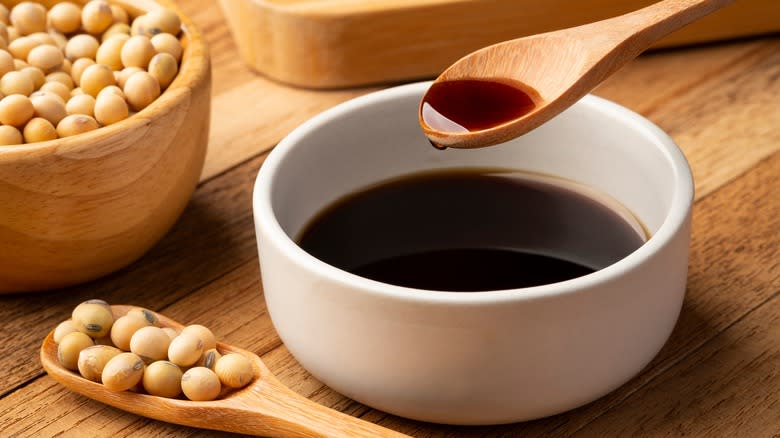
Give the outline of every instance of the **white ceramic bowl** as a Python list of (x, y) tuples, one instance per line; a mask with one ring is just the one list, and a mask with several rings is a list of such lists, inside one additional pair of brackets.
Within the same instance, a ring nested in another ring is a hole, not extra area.
[[(618, 105), (590, 95), (534, 132), (502, 145), (483, 149), (437, 151), (428, 144), (418, 125), (417, 108), (428, 82), (392, 88), (355, 99), (322, 113), (299, 127), (274, 149), (260, 171), (254, 191), (254, 215), (265, 299), (275, 327), (289, 350), (306, 369), (332, 388), (356, 400), (389, 413), (426, 421), (457, 424), (507, 423), (548, 416), (585, 404), (615, 389), (638, 373), (658, 352), (675, 326), (685, 291), (693, 185), (686, 159), (670, 138), (646, 119)], [(327, 204), (362, 187), (396, 176), (425, 170), (466, 166), (508, 167), (561, 176), (586, 184), (613, 197), (631, 210), (653, 233), (647, 243), (619, 262), (591, 274), (568, 281), (531, 288), (473, 293), (442, 292), (403, 288), (358, 277), (317, 260), (297, 246), (294, 240), (308, 221)]]

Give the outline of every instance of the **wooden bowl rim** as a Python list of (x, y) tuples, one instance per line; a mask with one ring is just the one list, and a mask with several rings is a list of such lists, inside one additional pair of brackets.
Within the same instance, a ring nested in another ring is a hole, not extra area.
[[(169, 0), (108, 0), (112, 3), (128, 4), (130, 8), (148, 11), (153, 7), (145, 7), (145, 3), (170, 9), (177, 13), (182, 23), (182, 39), (186, 41), (179, 70), (174, 80), (164, 92), (148, 106), (125, 120), (81, 134), (47, 141), (24, 144), (0, 146), (0, 163), (29, 159), (39, 159), (42, 155), (55, 154), (61, 149), (71, 152), (78, 152), (88, 150), (95, 145), (106, 144), (105, 139), (120, 135), (124, 132), (146, 125), (157, 116), (174, 110), (190, 98), (191, 90), (199, 88), (209, 77), (209, 59), (208, 48), (202, 35), (193, 22), (178, 6)], [(76, 0), (82, 3), (88, 0)]]

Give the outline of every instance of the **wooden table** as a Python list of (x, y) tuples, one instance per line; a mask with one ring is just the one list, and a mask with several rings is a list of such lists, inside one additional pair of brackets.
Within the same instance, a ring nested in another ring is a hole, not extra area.
[(645, 55), (614, 76), (596, 92), (643, 114), (661, 126), (680, 144), (692, 165), (697, 187), (687, 295), (677, 327), (663, 350), (641, 374), (612, 393), (581, 408), (549, 418), (519, 424), (489, 427), (450, 427), (410, 421), (382, 413), (345, 398), (321, 384), (300, 367), (277, 337), (265, 308), (260, 282), (251, 210), (252, 184), (269, 148), (302, 120), (343, 100), (370, 91), (366, 89), (319, 92), (289, 89), (250, 73), (241, 62), (216, 2), (204, 0), (179, 1), (209, 37), (214, 69), (214, 97), (210, 149), (202, 181), (187, 210), (169, 234), (143, 258), (122, 271), (86, 285), (39, 294), (0, 296), (0, 436), (181, 436), (217, 434), (139, 418), (64, 390), (44, 373), (37, 359), (42, 337), (84, 299), (99, 297), (113, 303), (131, 303), (154, 309), (183, 322), (206, 324), (224, 341), (255, 351), (290, 388), (320, 403), (413, 436), (699, 436), (780, 437), (780, 152), (780, 38), (773, 37)]

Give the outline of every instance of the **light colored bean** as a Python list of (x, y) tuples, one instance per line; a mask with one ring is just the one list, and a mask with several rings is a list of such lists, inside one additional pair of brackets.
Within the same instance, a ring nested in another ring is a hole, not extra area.
[(106, 30), (114, 21), (112, 11), (108, 2), (104, 0), (92, 0), (83, 6), (81, 17), (82, 26), (87, 33), (97, 35)]
[(56, 94), (44, 91), (33, 93), (30, 98), (34, 108), (35, 117), (40, 117), (45, 119), (55, 126), (65, 117), (67, 116), (67, 111), (62, 99)]
[(254, 374), (252, 365), (249, 359), (242, 355), (237, 353), (229, 353), (222, 356), (217, 362), (214, 370), (223, 385), (233, 388), (242, 388), (252, 381)]
[(96, 120), (91, 116), (79, 114), (68, 115), (68, 116), (61, 120), (57, 127), (57, 132), (60, 137), (67, 137), (83, 133), (97, 129), (99, 126)]
[(220, 381), (216, 374), (210, 369), (203, 367), (192, 367), (183, 374), (181, 381), (182, 390), (187, 398), (194, 401), (203, 401), (214, 400), (219, 394), (221, 390), (221, 386)]
[(77, 365), (78, 370), (82, 377), (95, 382), (101, 382), (103, 370), (108, 362), (116, 356), (123, 352), (115, 347), (104, 345), (93, 345), (81, 350), (78, 360)]
[(115, 391), (124, 391), (132, 388), (140, 382), (144, 373), (145, 366), (143, 361), (137, 354), (124, 352), (115, 356), (108, 361), (103, 369), (101, 376), (102, 383), (107, 389)]
[(14, 63), (14, 58), (12, 54), (5, 50), (0, 49), (0, 77), (11, 71), (17, 70)]
[(103, 337), (109, 334), (114, 320), (113, 315), (109, 307), (96, 303), (87, 303), (86, 302), (78, 305), (73, 312), (71, 318), (81, 332), (88, 334), (91, 338), (98, 338)]
[(45, 82), (45, 73), (39, 68), (32, 66), (28, 66), (18, 70), (28, 76), (32, 82), (35, 90), (39, 89)]
[(23, 36), (16, 39), (12, 41), (8, 44), (8, 51), (16, 58), (22, 60), (26, 60), (31, 50), (41, 44), (40, 42), (32, 38), (27, 36)]
[(59, 344), (64, 337), (67, 333), (77, 332), (78, 330), (76, 326), (72, 320), (68, 319), (60, 323), (54, 330), (53, 339), (56, 344)]
[(45, 119), (40, 117), (36, 117), (27, 122), (23, 130), (23, 136), (26, 143), (32, 143), (52, 140), (58, 138), (58, 135), (54, 126), (52, 123)]
[(95, 119), (102, 125), (107, 126), (125, 119), (128, 117), (129, 112), (127, 104), (124, 98), (113, 93), (109, 92), (101, 92), (97, 97), (94, 109)]
[(174, 57), (177, 62), (181, 60), (182, 52), (182, 47), (180, 41), (173, 35), (166, 33), (161, 33), (153, 36), (150, 40), (157, 53), (167, 53)]
[(180, 366), (185, 367), (195, 364), (200, 358), (203, 352), (203, 342), (200, 337), (193, 333), (182, 334), (173, 339), (170, 344), (168, 350), (168, 357), (170, 361)]
[(17, 71), (12, 71), (7, 73), (0, 78), (0, 91), (6, 96), (17, 94), (28, 96), (34, 91), (34, 84), (27, 74)]
[(148, 363), (158, 360), (162, 360), (166, 359), (169, 345), (171, 341), (167, 334), (161, 328), (152, 326), (148, 326), (142, 328), (135, 332), (131, 338), (130, 345), (130, 351), (140, 356)]
[(140, 329), (151, 325), (146, 319), (138, 317), (134, 315), (124, 315), (115, 321), (112, 327), (110, 335), (112, 342), (119, 348), (125, 351), (130, 351), (130, 342), (132, 335)]
[(67, 1), (66, 2), (58, 3), (52, 6), (48, 13), (49, 22), (52, 28), (61, 33), (66, 34), (72, 33), (78, 30), (81, 26), (81, 8), (75, 4)]
[(148, 66), (149, 62), (156, 52), (149, 38), (142, 35), (137, 35), (129, 38), (124, 44), (121, 49), (121, 58), (122, 64), (126, 67), (134, 67), (145, 68)]
[(216, 348), (216, 338), (212, 331), (206, 327), (202, 325), (196, 324), (186, 326), (182, 331), (182, 334), (194, 334), (198, 337), (203, 341), (203, 347), (204, 351)]
[(121, 70), (123, 67), (123, 63), (121, 57), (122, 48), (126, 42), (130, 38), (128, 35), (120, 34), (108, 39), (101, 44), (96, 54), (96, 63), (106, 65), (113, 70)]
[(58, 82), (66, 86), (68, 90), (72, 89), (74, 86), (73, 80), (69, 74), (61, 71), (55, 71), (46, 75), (46, 82)]
[(16, 128), (12, 126), (6, 125), (0, 125), (0, 145), (5, 146), (14, 145), (18, 145), (23, 143), (23, 138), (21, 132)]
[(99, 46), (99, 41), (94, 36), (86, 34), (79, 34), (71, 38), (67, 43), (65, 49), (65, 56), (72, 61), (81, 58), (89, 58), (94, 59)]
[(181, 392), (181, 382), (183, 374), (180, 368), (175, 364), (169, 361), (162, 360), (153, 362), (147, 366), (143, 376), (143, 387), (151, 395), (173, 398), (178, 396)]
[(41, 45), (32, 49), (29, 53), (27, 59), (28, 64), (38, 68), (45, 72), (50, 72), (61, 67), (64, 59), (63, 54), (60, 49), (55, 46), (49, 45)]
[(66, 112), (70, 115), (84, 115), (92, 117), (94, 116), (94, 107), (96, 102), (95, 98), (87, 94), (79, 94), (71, 97), (66, 104)]
[(84, 92), (94, 97), (96, 97), (102, 89), (110, 85), (115, 85), (116, 81), (114, 77), (113, 72), (109, 67), (101, 64), (95, 64), (86, 68), (82, 74), (80, 80), (80, 86)]
[(126, 98), (131, 108), (136, 111), (140, 111), (159, 97), (160, 93), (160, 88), (159, 84), (155, 78), (147, 72), (142, 71), (133, 74), (127, 79), (123, 88)]
[(17, 127), (21, 127), (34, 116), (34, 108), (29, 98), (19, 94), (14, 94), (4, 97), (0, 102), (0, 123)]
[(64, 336), (58, 346), (57, 358), (61, 365), (68, 369), (76, 371), (78, 370), (78, 358), (81, 351), (90, 346), (94, 345), (92, 338), (81, 332), (73, 332)]
[(173, 56), (167, 53), (159, 53), (150, 60), (148, 71), (158, 82), (161, 88), (163, 89), (167, 88), (176, 76), (178, 72), (178, 64)]
[(10, 14), (10, 20), (12, 24), (18, 31), (22, 35), (27, 35), (36, 32), (42, 32), (46, 30), (46, 23), (47, 19), (46, 8), (40, 4), (27, 1), (23, 1), (12, 8)]
[(45, 82), (40, 88), (40, 91), (46, 91), (57, 95), (61, 98), (63, 102), (68, 100), (70, 96), (70, 89), (66, 85), (61, 82), (54, 80)]

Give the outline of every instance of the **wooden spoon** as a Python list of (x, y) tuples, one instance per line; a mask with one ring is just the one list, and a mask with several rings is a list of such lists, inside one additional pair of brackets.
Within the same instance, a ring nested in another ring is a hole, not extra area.
[(471, 131), (458, 125), (453, 126), (436, 115), (448, 118), (444, 108), (433, 108), (425, 103), (430, 94), (423, 97), (418, 118), (426, 136), (438, 147), (475, 148), (497, 144), (531, 131), (576, 102), (606, 78), (665, 35), (732, 2), (734, 0), (665, 0), (631, 13), (590, 24), (498, 43), (469, 54), (452, 65), (435, 80), (434, 86), (445, 81), (478, 80), (515, 85), (529, 95), (534, 105), (525, 115), (511, 116), (491, 127)]
[[(402, 434), (325, 407), (295, 393), (278, 381), (256, 354), (226, 344), (218, 343), (217, 348), (222, 354), (233, 352), (242, 354), (252, 360), (256, 378), (249, 386), (238, 390), (224, 390), (219, 399), (212, 401), (191, 401), (184, 399), (172, 399), (127, 391), (115, 392), (107, 389), (101, 384), (90, 381), (61, 366), (57, 358), (57, 345), (53, 341), (53, 331), (43, 340), (40, 356), (43, 366), (50, 376), (72, 391), (122, 410), (163, 421), (194, 427), (273, 437), (408, 437)], [(161, 326), (182, 329), (182, 324), (158, 314)], [(115, 305), (111, 308), (116, 317), (126, 314), (133, 306)]]

